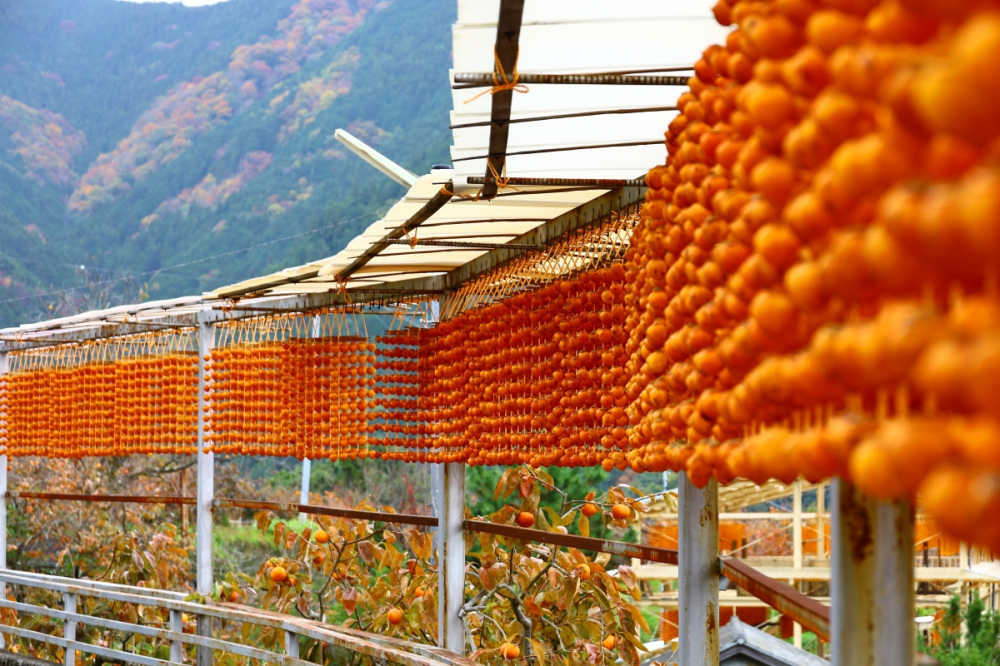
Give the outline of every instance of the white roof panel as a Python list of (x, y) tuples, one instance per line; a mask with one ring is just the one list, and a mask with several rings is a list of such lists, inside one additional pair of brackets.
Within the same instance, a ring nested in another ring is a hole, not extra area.
[[(527, 74), (582, 74), (693, 66), (704, 48), (725, 38), (725, 31), (712, 17), (710, 0), (667, 2), (660, 0), (525, 0), (519, 39), (518, 73)], [(621, 179), (640, 178), (651, 166), (664, 162), (663, 132), (674, 114), (662, 111), (624, 115), (614, 114), (510, 124), (508, 136), (506, 170), (507, 177)], [(675, 86), (530, 84), (526, 93), (513, 93), (511, 119), (621, 109), (660, 108), (673, 105), (681, 89)], [(459, 0), (459, 15), (453, 30), (453, 73), (491, 73), (494, 68), (494, 46), (500, 0)], [(452, 152), (456, 185), (486, 174), (486, 159), (463, 160), (487, 155), (491, 127), (455, 128)], [(489, 88), (453, 89), (452, 125), (489, 121), (492, 105), (490, 93), (475, 97)], [(510, 155), (524, 150), (644, 142), (658, 142), (645, 145), (524, 155)]]

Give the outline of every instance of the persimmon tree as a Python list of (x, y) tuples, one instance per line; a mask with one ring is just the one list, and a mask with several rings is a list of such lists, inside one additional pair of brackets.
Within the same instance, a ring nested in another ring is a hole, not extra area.
[[(640, 597), (638, 581), (629, 565), (611, 566), (611, 556), (602, 552), (594, 557), (574, 548), (481, 533), (467, 533), (466, 594), (461, 611), (468, 650), (479, 662), (496, 663), (517, 660), (536, 663), (610, 664), (619, 658), (637, 664), (642, 646), (639, 629), (650, 630), (635, 603)], [(437, 570), (432, 535), (416, 529), (362, 520), (318, 518), (316, 527), (296, 532), (267, 511), (256, 514), (258, 528), (266, 534), (273, 525), (275, 543), (283, 549), (283, 556), (266, 559), (253, 577), (231, 572), (218, 584), (218, 598), (256, 602), (265, 608), (431, 644), (437, 643)], [(498, 511), (482, 518), (490, 522), (534, 527), (540, 531), (589, 534), (590, 517), (599, 513), (605, 526), (625, 530), (644, 509), (636, 489), (613, 487), (599, 497), (593, 492), (582, 498), (569, 498), (545, 471), (525, 466), (506, 469), (495, 489), (495, 498), (507, 500)], [(307, 644), (302, 654), (318, 657), (321, 646)], [(282, 640), (276, 633), (259, 637), (266, 646)], [(541, 507), (541, 500), (555, 495), (559, 501)]]
[[(238, 572), (229, 572), (217, 583), (215, 593), (219, 600), (254, 604), (271, 610), (427, 643), (435, 643), (437, 634), (436, 567), (433, 562), (433, 535), (418, 529), (364, 520), (318, 518), (315, 525), (296, 532), (267, 510), (255, 515), (258, 528), (265, 534), (273, 528), (274, 544), (282, 549), (283, 555), (266, 559), (253, 576)], [(284, 638), (282, 633), (263, 628), (254, 639), (265, 647), (275, 648)], [(323, 646), (305, 638), (303, 657), (310, 659), (320, 659)], [(375, 511), (372, 504), (363, 501), (356, 508)], [(380, 507), (382, 512), (393, 512), (392, 507)], [(331, 648), (327, 656), (334, 659)]]

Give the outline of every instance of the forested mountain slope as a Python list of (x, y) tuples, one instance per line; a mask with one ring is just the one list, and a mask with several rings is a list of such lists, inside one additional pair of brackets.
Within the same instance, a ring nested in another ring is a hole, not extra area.
[(281, 266), (319, 258), (335, 252), (404, 192), (348, 152), (332, 137), (336, 127), (346, 128), (416, 173), (448, 159), (448, 70), (455, 3), (441, 0), (235, 0), (203, 8), (96, 0), (0, 0), (0, 326), (143, 297), (161, 298), (197, 292)]

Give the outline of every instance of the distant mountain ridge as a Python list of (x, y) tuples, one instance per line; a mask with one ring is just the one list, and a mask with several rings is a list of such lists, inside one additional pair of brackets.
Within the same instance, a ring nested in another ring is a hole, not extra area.
[(146, 295), (156, 298), (192, 293), (288, 264), (315, 259), (335, 252), (404, 192), (347, 153), (333, 138), (335, 128), (346, 127), (417, 173), (448, 159), (450, 28), (455, 12), (454, 2), (433, 0), (237, 0), (202, 8), (92, 0), (0, 0), (0, 326)]

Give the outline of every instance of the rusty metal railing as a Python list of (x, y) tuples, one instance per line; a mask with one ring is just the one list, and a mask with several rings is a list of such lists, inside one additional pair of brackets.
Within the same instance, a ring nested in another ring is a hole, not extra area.
[(485, 521), (466, 519), (464, 528), (469, 531), (487, 533), (530, 541), (574, 548), (587, 551), (602, 552), (623, 556), (643, 559), (668, 564), (678, 564), (678, 551), (638, 544), (551, 532), (511, 525), (498, 524)]
[(170, 496), (142, 496), (59, 493), (29, 492), (25, 491), (8, 491), (8, 498), (17, 499), (58, 500), (92, 502), (127, 503), (158, 504), (187, 505), (196, 505), (196, 498), (192, 497)]
[(766, 575), (738, 559), (732, 558), (720, 558), (720, 574), (739, 587), (783, 614), (788, 616), (823, 639), (830, 640), (830, 608), (811, 598), (788, 585)]
[(212, 501), (215, 507), (228, 507), (249, 509), (268, 510), (280, 512), (296, 512), (314, 515), (319, 515), (378, 522), (434, 527), (438, 526), (438, 520), (435, 516), (377, 511), (336, 508), (290, 502), (276, 502), (219, 498)]

